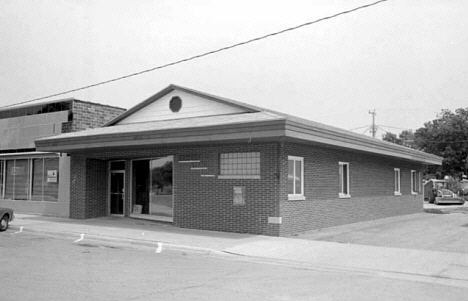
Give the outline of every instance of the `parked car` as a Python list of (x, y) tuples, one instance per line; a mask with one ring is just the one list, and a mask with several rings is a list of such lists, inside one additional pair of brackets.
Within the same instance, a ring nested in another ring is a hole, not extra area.
[(460, 184), (460, 190), (461, 188), (460, 194), (462, 194), (464, 196), (468, 196), (468, 180), (462, 180)]
[(447, 189), (439, 189), (435, 198), (434, 203), (438, 205), (441, 204), (464, 204), (464, 199), (463, 195), (459, 196), (459, 195)]
[(438, 190), (445, 189), (447, 189), (448, 184), (446, 180), (431, 179), (424, 183), (424, 198), (430, 203), (434, 203), (438, 193)]
[(12, 209), (6, 208), (0, 208), (0, 231), (4, 231), (8, 229), (9, 224), (14, 218), (14, 214)]

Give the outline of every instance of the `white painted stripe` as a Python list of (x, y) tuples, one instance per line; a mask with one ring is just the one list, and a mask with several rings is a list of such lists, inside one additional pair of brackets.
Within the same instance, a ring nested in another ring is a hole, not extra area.
[(208, 168), (206, 167), (191, 167), (192, 170), (205, 170)]
[(20, 230), (16, 232), (11, 233), (13, 234), (20, 233), (23, 231), (23, 227), (20, 227)]
[(73, 242), (76, 243), (82, 241), (84, 239), (84, 235), (86, 234), (81, 234), (81, 235), (80, 239), (79, 239)]
[(185, 160), (183, 161), (178, 161), (178, 163), (200, 163), (200, 160)]
[(215, 177), (215, 175), (210, 175), (202, 174), (201, 177)]
[(155, 252), (156, 253), (161, 253), (162, 251), (162, 243), (158, 242), (157, 244), (158, 246)]

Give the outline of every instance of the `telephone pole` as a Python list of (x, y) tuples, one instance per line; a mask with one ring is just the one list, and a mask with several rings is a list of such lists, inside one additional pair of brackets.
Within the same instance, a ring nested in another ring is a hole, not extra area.
[(377, 129), (375, 123), (376, 110), (375, 109), (372, 111), (368, 110), (370, 111), (367, 113), (372, 114), (372, 125), (371, 129), (372, 137), (376, 138), (375, 137), (375, 136)]

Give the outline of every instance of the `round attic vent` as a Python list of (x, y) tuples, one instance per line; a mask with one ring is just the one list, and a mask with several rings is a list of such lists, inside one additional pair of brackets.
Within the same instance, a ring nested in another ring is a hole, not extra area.
[(180, 111), (180, 110), (182, 106), (182, 100), (179, 96), (175, 96), (173, 97), (172, 97), (169, 103), (169, 106), (172, 112), (176, 112)]

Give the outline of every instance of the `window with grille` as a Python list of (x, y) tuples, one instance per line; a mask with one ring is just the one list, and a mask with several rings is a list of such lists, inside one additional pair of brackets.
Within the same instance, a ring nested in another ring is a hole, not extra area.
[(245, 152), (243, 153), (224, 153), (220, 154), (220, 175), (227, 176), (260, 176), (260, 152)]

